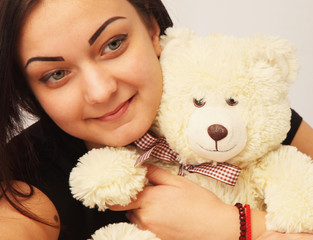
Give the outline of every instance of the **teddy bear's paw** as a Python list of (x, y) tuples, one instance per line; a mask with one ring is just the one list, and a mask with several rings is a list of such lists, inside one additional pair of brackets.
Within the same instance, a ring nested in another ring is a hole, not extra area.
[(145, 230), (141, 230), (136, 227), (138, 226), (128, 223), (117, 223), (115, 224), (111, 224), (96, 231), (92, 236), (92, 240), (159, 240), (161, 239), (157, 238), (155, 234), (149, 231)]
[[(264, 196), (265, 196), (264, 202), (267, 204), (267, 210), (266, 223), (267, 229), (277, 231), (289, 233), (308, 232), (313, 234), (313, 168), (312, 159), (299, 151), (295, 147), (289, 146), (281, 146), (280, 148), (267, 154), (263, 159), (263, 163), (262, 168), (257, 169), (254, 172), (254, 177), (260, 177), (263, 181)], [(262, 186), (262, 183), (257, 186)]]
[(120, 148), (107, 147), (99, 149), (93, 149), (79, 159), (77, 166), (73, 168), (69, 178), (71, 190), (74, 197), (82, 202), (85, 206), (92, 208), (98, 206), (99, 210), (105, 210), (111, 205), (120, 205), (124, 206), (131, 202), (132, 199), (136, 199), (137, 193), (141, 191), (147, 182), (146, 176), (146, 168), (142, 167), (135, 167), (134, 165), (138, 157), (138, 155), (135, 150), (131, 150), (127, 148)]

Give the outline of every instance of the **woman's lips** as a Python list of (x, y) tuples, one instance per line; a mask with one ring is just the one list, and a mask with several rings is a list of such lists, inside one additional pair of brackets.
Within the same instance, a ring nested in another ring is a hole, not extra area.
[(121, 104), (114, 110), (113, 111), (106, 114), (98, 118), (97, 119), (97, 120), (104, 121), (112, 121), (116, 120), (122, 116), (127, 110), (133, 98), (133, 97), (131, 98), (125, 102)]

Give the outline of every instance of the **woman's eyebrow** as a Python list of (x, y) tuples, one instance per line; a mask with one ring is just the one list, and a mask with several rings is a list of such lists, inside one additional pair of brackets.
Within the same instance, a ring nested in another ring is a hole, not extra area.
[(126, 17), (118, 16), (110, 18), (103, 23), (99, 28), (92, 36), (89, 40), (88, 43), (89, 41), (90, 46), (93, 45), (93, 44), (99, 36), (104, 30), (108, 25), (115, 21), (119, 19), (126, 19)]
[[(88, 42), (91, 45), (95, 42), (100, 35), (105, 29), (108, 25), (117, 20), (122, 19), (126, 19), (126, 17), (118, 16), (110, 18), (103, 23), (99, 28), (91, 37)], [(31, 62), (38, 61), (65, 61), (63, 57), (33, 57), (28, 60), (25, 66), (25, 69)]]
[(27, 67), (31, 62), (38, 61), (54, 61), (52, 62), (59, 61), (64, 61), (64, 58), (62, 57), (32, 57), (34, 58), (30, 58), (27, 62), (25, 66), (26, 69)]

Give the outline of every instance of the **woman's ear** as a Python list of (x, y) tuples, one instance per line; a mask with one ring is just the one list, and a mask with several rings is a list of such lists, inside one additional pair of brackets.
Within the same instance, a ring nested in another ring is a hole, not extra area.
[(158, 57), (161, 55), (162, 49), (161, 45), (160, 44), (160, 28), (157, 22), (153, 17), (151, 20), (150, 36), (151, 34), (152, 41), (154, 48), (155, 51)]

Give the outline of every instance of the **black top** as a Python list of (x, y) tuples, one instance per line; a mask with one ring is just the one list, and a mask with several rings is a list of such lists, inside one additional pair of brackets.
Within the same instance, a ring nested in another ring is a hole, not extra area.
[(291, 123), (291, 127), (288, 133), (286, 138), (283, 142), (282, 144), (286, 145), (290, 145), (300, 125), (302, 121), (302, 117), (296, 112), (292, 109)]
[[(86, 153), (87, 149), (84, 142), (67, 134), (60, 129), (53, 123), (49, 121), (39, 121), (22, 132), (27, 135), (28, 140), (32, 143), (38, 159), (37, 165), (29, 167), (34, 164), (27, 164), (34, 161), (34, 158), (27, 156), (24, 144), (18, 138), (14, 139), (18, 146), (19, 151), (24, 150), (25, 156), (19, 168), (24, 169), (23, 177), (28, 182), (39, 189), (48, 196), (55, 206), (59, 214), (61, 225), (61, 232), (58, 240), (84, 240), (89, 239), (96, 230), (110, 223), (119, 222), (124, 222), (128, 221), (125, 216), (125, 212), (115, 212), (108, 210), (104, 212), (100, 212), (95, 209), (90, 209), (82, 205), (82, 203), (72, 197), (69, 186), (69, 175), (72, 169), (76, 164), (79, 157)], [(16, 177), (20, 180), (23, 180), (22, 177)]]
[[(61, 231), (59, 240), (72, 240), (88, 239), (97, 229), (110, 223), (117, 222), (126, 221), (125, 212), (113, 212), (109, 210), (103, 212), (99, 212), (95, 209), (89, 209), (73, 198), (69, 189), (69, 175), (72, 169), (76, 164), (79, 157), (86, 153), (87, 149), (83, 141), (75, 138), (65, 133), (49, 120), (44, 121), (42, 119), (22, 132), (32, 144), (34, 149), (37, 154), (37, 158), (30, 157), (24, 142), (20, 136), (16, 137), (14, 141), (17, 145), (19, 160), (22, 152), (25, 156), (15, 167), (18, 173), (17, 179), (26, 181), (39, 189), (48, 196), (55, 206), (59, 214), (61, 223)], [(284, 143), (285, 144), (290, 144), (302, 120), (302, 119), (297, 113), (293, 111), (291, 123), (292, 126)], [(33, 165), (34, 159), (38, 159), (35, 166), (29, 167)]]

